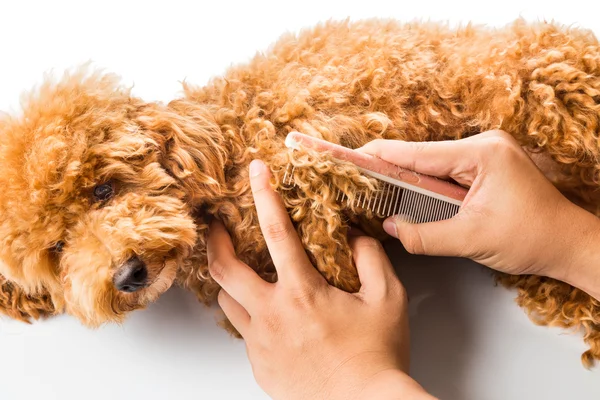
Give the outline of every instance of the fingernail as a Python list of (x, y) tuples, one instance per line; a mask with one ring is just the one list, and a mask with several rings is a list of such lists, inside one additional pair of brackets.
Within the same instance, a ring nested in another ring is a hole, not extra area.
[(255, 159), (250, 164), (250, 168), (249, 166), (250, 172), (250, 177), (253, 178), (259, 175), (264, 172), (265, 166), (265, 165), (261, 160)]
[(397, 225), (393, 218), (395, 217), (391, 217), (387, 219), (386, 219), (383, 224), (383, 228), (386, 232), (388, 234), (393, 237), (398, 238), (397, 227)]

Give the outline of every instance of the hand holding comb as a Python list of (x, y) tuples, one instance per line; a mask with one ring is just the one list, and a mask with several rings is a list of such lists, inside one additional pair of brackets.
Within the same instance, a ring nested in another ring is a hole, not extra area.
[[(358, 168), (360, 172), (377, 180), (380, 188), (371, 196), (361, 194), (354, 199), (354, 206), (370, 210), (378, 216), (383, 217), (397, 215), (407, 221), (415, 223), (433, 222), (451, 218), (457, 214), (468, 191), (461, 186), (430, 176), (405, 169), (376, 157), (307, 135), (297, 132), (290, 132), (286, 138), (285, 144), (289, 148), (297, 150), (303, 148), (311, 149), (320, 152), (327, 152), (335, 159), (352, 163)], [(283, 184), (293, 184), (293, 172), (288, 169), (283, 178)], [(350, 201), (345, 194), (337, 189), (335, 201), (346, 202)]]

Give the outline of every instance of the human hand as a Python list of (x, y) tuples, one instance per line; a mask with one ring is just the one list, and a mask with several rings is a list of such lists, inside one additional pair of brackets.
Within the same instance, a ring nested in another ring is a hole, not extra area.
[(210, 273), (222, 288), (218, 297), (219, 304), (233, 325), (245, 340), (248, 354), (257, 383), (271, 396), (282, 399), (342, 399), (363, 398), (377, 392), (382, 399), (386, 398), (384, 389), (393, 388), (395, 395), (405, 393), (408, 398), (420, 398), (425, 393), (407, 374), (409, 359), (409, 340), (406, 294), (381, 246), (375, 239), (362, 236), (352, 237), (351, 242), (362, 287), (359, 293), (351, 294), (330, 286), (311, 264), (278, 195), (272, 190), (269, 183), (270, 172), (262, 162), (254, 161), (251, 165), (251, 185), (261, 228), (278, 274), (278, 280), (275, 284), (264, 281), (248, 266), (237, 259), (230, 237), (222, 224), (216, 221), (211, 224), (208, 241), (208, 256)]
[(578, 261), (574, 253), (587, 254), (591, 240), (597, 240), (598, 236), (590, 233), (597, 231), (597, 218), (567, 200), (545, 177), (515, 140), (505, 132), (491, 131), (460, 140), (439, 142), (408, 142), (388, 140), (376, 140), (365, 145), (360, 150), (414, 171), (444, 178), (450, 178), (471, 188), (458, 214), (450, 220), (413, 225), (392, 216), (383, 223), (385, 231), (400, 240), (410, 253), (466, 257), (497, 270), (512, 274), (537, 274), (568, 281), (571, 267)]

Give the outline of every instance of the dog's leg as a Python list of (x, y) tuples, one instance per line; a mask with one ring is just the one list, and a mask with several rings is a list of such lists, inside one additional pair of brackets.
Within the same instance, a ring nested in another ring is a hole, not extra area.
[(55, 308), (50, 296), (46, 293), (34, 296), (27, 295), (18, 285), (4, 278), (4, 276), (0, 275), (0, 314), (4, 314), (11, 318), (25, 322), (30, 322), (31, 319), (37, 319), (55, 314)]
[(326, 279), (329, 283), (345, 291), (354, 292), (359, 291), (360, 283), (353, 259), (352, 251), (350, 247), (348, 238), (349, 220), (338, 211), (323, 209), (319, 212), (309, 212), (300, 220), (296, 222), (297, 231), (302, 242), (313, 265)]

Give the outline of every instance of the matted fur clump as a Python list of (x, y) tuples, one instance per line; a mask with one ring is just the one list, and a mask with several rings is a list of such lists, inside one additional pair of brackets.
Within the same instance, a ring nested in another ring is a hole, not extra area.
[[(358, 290), (359, 284), (345, 233), (352, 222), (378, 235), (382, 232), (378, 221), (368, 223), (369, 216), (340, 209), (328, 188), (338, 187), (347, 192), (375, 187), (351, 165), (337, 165), (320, 154), (287, 151), (283, 142), (288, 131), (299, 130), (354, 149), (376, 138), (417, 141), (456, 139), (499, 128), (512, 134), (534, 157), (550, 179), (568, 197), (597, 215), (600, 177), (600, 47), (592, 32), (546, 23), (527, 23), (522, 20), (500, 29), (469, 26), (453, 29), (441, 24), (367, 20), (324, 23), (297, 35), (285, 34), (273, 47), (203, 86), (184, 85), (184, 96), (166, 105), (137, 99), (112, 75), (80, 69), (56, 81), (49, 79), (24, 100), (22, 115), (0, 117), (0, 311), (22, 320), (66, 312), (90, 326), (122, 321), (128, 312), (146, 306), (175, 283), (193, 291), (203, 303), (213, 301), (218, 288), (207, 272), (206, 249), (207, 219), (216, 216), (230, 229), (238, 256), (270, 281), (277, 279), (259, 228), (248, 180), (248, 165), (254, 157), (266, 161), (313, 262), (330, 283), (346, 290)], [(564, 283), (536, 276), (499, 276), (502, 283), (518, 289), (518, 302), (539, 323), (583, 330), (589, 349), (582, 358), (587, 366), (600, 357), (600, 302)], [(289, 162), (305, 167), (295, 169), (295, 189), (280, 184)]]

